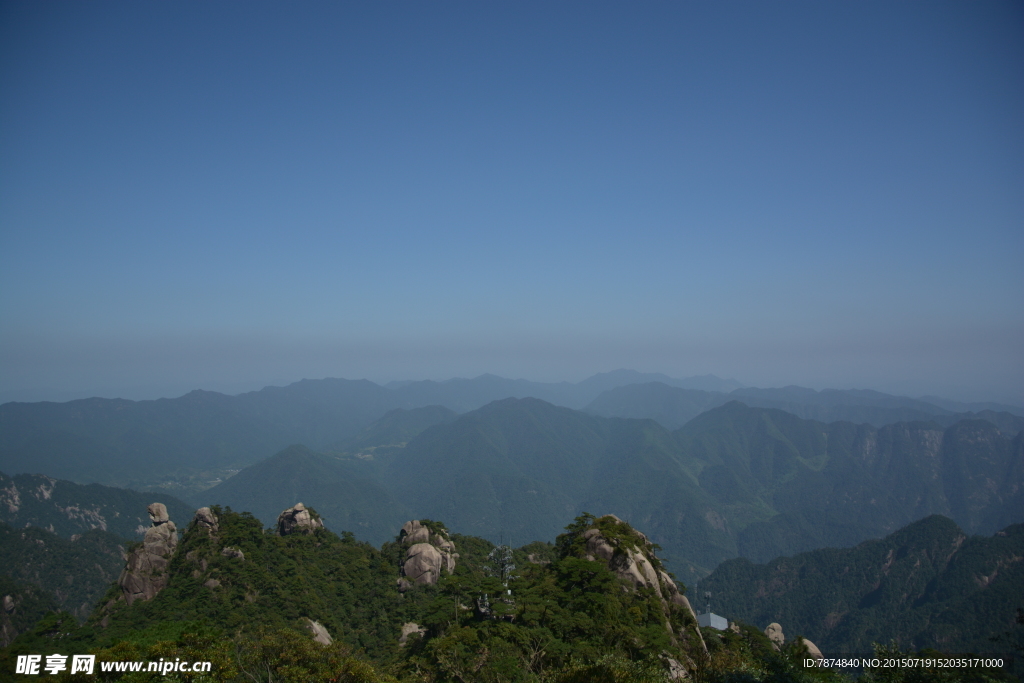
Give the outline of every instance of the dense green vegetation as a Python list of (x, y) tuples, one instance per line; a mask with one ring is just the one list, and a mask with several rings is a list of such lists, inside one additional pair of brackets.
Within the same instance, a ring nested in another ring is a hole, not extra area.
[(266, 525), (273, 525), (281, 511), (301, 501), (316, 508), (322, 515), (325, 524), (336, 531), (351, 530), (361, 539), (379, 544), (392, 537), (396, 529), (412, 516), (410, 510), (373, 478), (373, 472), (359, 459), (342, 459), (317, 454), (302, 446), (292, 446), (271, 457), (244, 470), (222, 484), (196, 495), (196, 507), (214, 504), (250, 511)]
[[(843, 676), (826, 669), (805, 669), (806, 649), (793, 641), (777, 652), (757, 628), (737, 623), (732, 631), (697, 630), (692, 613), (618, 577), (606, 563), (588, 558), (585, 532), (595, 528), (622, 556), (642, 551), (656, 567), (660, 565), (653, 548), (626, 523), (607, 517), (579, 516), (553, 544), (533, 543), (515, 550), (516, 568), (509, 570), (488, 540), (454, 534), (460, 559), (453, 574), (444, 574), (436, 586), (420, 586), (401, 594), (396, 584), (404, 548), (399, 538), (377, 550), (347, 534), (338, 536), (324, 529), (281, 537), (268, 531), (252, 515), (215, 508), (220, 528), (213, 534), (193, 524), (187, 528), (170, 565), (170, 583), (153, 600), (125, 605), (115, 584), (83, 626), (68, 613), (51, 613), (0, 653), (0, 680), (10, 680), (16, 656), (28, 653), (96, 653), (99, 661), (181, 659), (213, 661), (211, 675), (98, 674), (90, 677), (63, 675), (57, 680), (305, 681), (414, 682), (667, 682), (671, 665), (686, 667), (694, 680), (708, 683), (841, 681)], [(314, 641), (307, 627), (310, 619), (321, 622), (336, 640), (328, 647)], [(419, 626), (400, 644), (401, 625), (411, 622)], [(1004, 680), (992, 671), (961, 680)], [(435, 533), (445, 528), (440, 522), (420, 521)], [(933, 541), (942, 545), (941, 532)]]
[(20, 633), (26, 632), (47, 614), (59, 610), (59, 606), (51, 593), (32, 583), (16, 580), (0, 573), (0, 596), (8, 603), (0, 606), (0, 647), (6, 647)]
[(741, 558), (725, 562), (698, 586), (713, 593), (717, 612), (764, 627), (773, 621), (782, 624), (787, 634), (803, 634), (828, 653), (869, 653), (874, 642), (893, 642), (906, 649), (934, 648), (942, 651), (1012, 652), (1014, 646), (989, 640), (1014, 628), (1018, 608), (1024, 604), (1024, 525), (1014, 525), (991, 537), (967, 537), (952, 521), (933, 515), (884, 538), (843, 549), (823, 549), (758, 565)]
[(608, 510), (641, 527), (664, 548), (664, 560), (685, 582), (695, 582), (724, 560), (743, 555), (757, 562), (829, 545), (850, 545), (883, 535), (933, 512), (953, 517), (971, 533), (990, 533), (1024, 517), (1024, 435), (1011, 440), (987, 422), (967, 419), (943, 431), (931, 423), (896, 424), (881, 429), (841, 422), (825, 425), (776, 410), (756, 409), (734, 402), (707, 412), (672, 434), (653, 421), (600, 418), (531, 399), (507, 399), (423, 430), (404, 446), (360, 451), (373, 457), (320, 457), (293, 449), (245, 471), (209, 492), (204, 502), (227, 502), (237, 509), (249, 509), (269, 525), (280, 510), (300, 500), (322, 511), (330, 529), (349, 529), (374, 544), (384, 543), (402, 517), (444, 518), (455, 531), (497, 540), (553, 540), (561, 528), (584, 509)]
[(97, 530), (87, 532), (70, 540), (61, 538), (45, 530), (34, 527), (15, 529), (0, 522), (0, 578), (38, 586), (61, 609), (69, 611), (78, 619), (85, 619), (92, 611), (96, 603), (120, 573), (124, 565), (123, 548), (126, 542), (111, 534)]

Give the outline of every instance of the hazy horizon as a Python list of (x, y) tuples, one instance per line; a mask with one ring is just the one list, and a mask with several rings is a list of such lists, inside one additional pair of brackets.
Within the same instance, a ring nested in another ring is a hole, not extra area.
[(493, 374), (536, 381), (572, 381), (620, 367), (681, 377), (712, 374), (751, 386), (872, 389), (900, 395), (1024, 404), (1024, 6), (1018, 3), (685, 3), (349, 4), (345, 3), (4, 3), (0, 13), (0, 401), (107, 397), (168, 398), (199, 388), (234, 394), (306, 378), (437, 379)]
[[(200, 386), (184, 385), (174, 389), (169, 386), (139, 386), (93, 391), (57, 390), (46, 387), (28, 391), (0, 391), (0, 404), (11, 402), (64, 402), (89, 398), (122, 399), (137, 401), (177, 398), (196, 390), (235, 395), (258, 391), (270, 387), (283, 387), (299, 381), (328, 379), (367, 380), (386, 387), (390, 382), (471, 380), (484, 375), (490, 375), (509, 380), (523, 380), (541, 383), (554, 383), (565, 382), (575, 384), (601, 373), (593, 373), (577, 379), (544, 379), (540, 380), (524, 377), (503, 376), (492, 373), (481, 373), (470, 376), (395, 378), (346, 377), (334, 376), (282, 379), (246, 384), (232, 384)], [(901, 394), (897, 392), (883, 392), (913, 398), (925, 398), (934, 397), (967, 403), (976, 402), (1002, 403), (1024, 410), (1024, 405), (1014, 402), (1011, 397), (1006, 400), (928, 393)], [(781, 383), (773, 385), (755, 385), (739, 382), (746, 388), (782, 388), (792, 386), (800, 386), (818, 391), (829, 390), (880, 390), (869, 386), (822, 386), (814, 387), (789, 383)], [(677, 380), (711, 376), (727, 381), (739, 381), (732, 377), (725, 377), (710, 373), (674, 376), (667, 373), (660, 373)], [(658, 370), (651, 370), (644, 373), (657, 374)], [(632, 369), (618, 368), (607, 372)]]

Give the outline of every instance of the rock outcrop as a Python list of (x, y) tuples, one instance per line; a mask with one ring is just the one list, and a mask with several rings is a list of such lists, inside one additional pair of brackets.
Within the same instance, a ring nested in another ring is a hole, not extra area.
[(785, 643), (785, 637), (781, 625), (773, 622), (766, 627), (764, 631), (765, 634), (776, 650), (779, 650)]
[(319, 516), (311, 512), (300, 502), (293, 507), (285, 510), (278, 516), (278, 532), (281, 537), (296, 533), (312, 534), (318, 529), (323, 528), (323, 524)]
[(333, 643), (333, 639), (326, 628), (318, 621), (315, 621), (308, 618), (304, 618), (305, 626), (312, 636), (313, 640), (324, 645), (330, 645)]
[(202, 507), (196, 511), (193, 520), (196, 529), (205, 531), (210, 536), (216, 535), (219, 530), (219, 520), (209, 507)]
[(221, 551), (221, 555), (225, 557), (230, 558), (237, 559), (243, 562), (245, 559), (244, 552), (239, 549), (231, 547), (224, 547)]
[[(660, 598), (665, 615), (665, 627), (672, 635), (674, 643), (684, 640), (703, 655), (707, 655), (708, 650), (698, 627), (696, 615), (689, 602), (670, 575), (662, 567), (660, 561), (656, 558), (653, 546), (644, 534), (636, 530), (615, 515), (607, 515), (594, 519), (593, 526), (581, 532), (584, 559), (604, 562), (617, 576), (635, 589), (649, 589)], [(667, 660), (669, 664), (670, 675), (677, 678), (683, 665), (673, 660)], [(673, 619), (677, 625), (673, 629)]]
[(819, 648), (812, 642), (805, 638), (800, 637), (800, 640), (803, 646), (807, 648), (807, 652), (809, 656), (817, 660), (824, 659), (823, 655)]
[[(611, 570), (621, 578), (632, 583), (639, 588), (649, 588), (655, 591), (660, 598), (664, 599), (659, 573), (639, 547), (618, 547), (605, 538), (599, 529), (593, 527), (585, 532), (587, 559), (591, 560), (600, 559), (606, 562)], [(645, 536), (641, 532), (632, 531), (644, 544), (649, 545)], [(619, 523), (623, 521), (613, 515), (607, 515), (606, 518), (610, 518)]]
[(0, 647), (7, 647), (17, 637), (18, 633), (9, 616), (15, 611), (16, 603), (12, 595), (4, 595), (2, 602), (2, 612), (0, 612)]
[(455, 551), (455, 546), (443, 527), (432, 532), (418, 520), (412, 520), (403, 525), (399, 535), (399, 541), (407, 547), (403, 558), (402, 569), (404, 578), (398, 580), (399, 589), (404, 591), (415, 585), (436, 585), (443, 569), (450, 573), (454, 571), (458, 555)]
[(177, 546), (177, 531), (173, 522), (169, 519), (165, 505), (161, 503), (152, 503), (147, 509), (152, 525), (146, 532), (142, 545), (134, 549), (128, 556), (127, 563), (118, 580), (125, 601), (130, 605), (137, 600), (150, 600), (167, 585), (168, 580), (167, 565)]
[(401, 626), (401, 635), (399, 639), (399, 646), (404, 647), (410, 637), (414, 634), (421, 636), (426, 635), (426, 628), (423, 627), (414, 622), (407, 622)]

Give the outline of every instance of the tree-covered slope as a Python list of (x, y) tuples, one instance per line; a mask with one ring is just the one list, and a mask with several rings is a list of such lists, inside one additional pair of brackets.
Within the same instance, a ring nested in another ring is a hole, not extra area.
[[(283, 537), (265, 531), (262, 522), (247, 513), (234, 513), (214, 507), (220, 527), (212, 534), (192, 521), (182, 523), (182, 538), (170, 562), (168, 586), (152, 599), (128, 605), (120, 599), (121, 589), (114, 584), (90, 622), (100, 643), (110, 643), (161, 623), (202, 621), (228, 632), (299, 627), (305, 617), (320, 622), (335, 636), (376, 655), (389, 649), (398, 630), (401, 598), (395, 587), (397, 572), (373, 547), (356, 541), (350, 534), (341, 537), (322, 529), (310, 535), (299, 533)], [(240, 555), (225, 555), (225, 547), (241, 551)]]
[(91, 613), (96, 603), (119, 574), (124, 564), (124, 540), (100, 530), (89, 531), (68, 540), (36, 527), (14, 529), (0, 522), (0, 575), (12, 580), (37, 586), (50, 596), (58, 607), (69, 612), (79, 619), (83, 619)]
[(826, 653), (871, 653), (871, 643), (895, 641), (904, 649), (934, 648), (943, 651), (1006, 652), (1007, 645), (988, 640), (1014, 628), (1017, 608), (1024, 606), (1024, 525), (1014, 525), (990, 537), (968, 537), (950, 519), (932, 515), (879, 540), (868, 541), (852, 548), (826, 548), (758, 565), (742, 558), (725, 562), (699, 584), (699, 590), (712, 592), (716, 612), (763, 627), (772, 622), (782, 623), (786, 634), (807, 636)]
[(16, 528), (31, 526), (47, 529), (65, 538), (94, 529), (106, 531), (126, 539), (138, 538), (148, 528), (150, 521), (145, 513), (146, 505), (152, 502), (164, 503), (173, 518), (188, 518), (194, 508), (172, 496), (159, 493), (146, 493), (95, 484), (81, 485), (40, 475), (22, 474), (10, 477), (0, 472), (0, 521)]
[(702, 490), (725, 507), (725, 518), (736, 539), (738, 554), (759, 561), (827, 545), (851, 545), (867, 538), (882, 536), (929, 514), (948, 514), (972, 533), (990, 533), (1007, 524), (1024, 519), (1021, 434), (1011, 441), (989, 422), (965, 419), (944, 430), (933, 423), (900, 423), (880, 428), (841, 422), (826, 425), (777, 410), (757, 409), (733, 402), (697, 417), (676, 433), (682, 449), (698, 474)]
[(14, 579), (4, 573), (0, 573), (0, 598), (4, 602), (0, 607), (0, 648), (7, 647), (19, 633), (26, 632), (47, 614), (59, 610), (59, 605), (53, 595), (39, 586), (31, 582)]
[(300, 500), (322, 511), (330, 529), (352, 531), (361, 539), (381, 543), (401, 517), (445, 518), (455, 531), (490, 538), (551, 540), (574, 516), (587, 509), (606, 509), (648, 530), (675, 572), (692, 582), (724, 560), (739, 555), (758, 561), (830, 545), (850, 545), (882, 535), (930, 514), (948, 514), (972, 533), (987, 533), (1024, 518), (1024, 455), (1020, 436), (1011, 441), (986, 421), (961, 421), (944, 431), (933, 423), (902, 423), (881, 428), (840, 422), (827, 425), (777, 410), (751, 408), (735, 401), (703, 414), (672, 434), (652, 420), (603, 418), (532, 399), (506, 399), (424, 429), (402, 446), (361, 447), (358, 453), (327, 457), (297, 449), (253, 466), (206, 493), (201, 502), (249, 510), (270, 525), (280, 510)]
[[(705, 683), (846, 681), (832, 670), (803, 667), (809, 651), (798, 641), (776, 650), (757, 627), (735, 622), (725, 632), (696, 628), (694, 615), (647, 538), (617, 518), (580, 515), (551, 546), (535, 543), (513, 552), (480, 538), (452, 535), (458, 553), (454, 567), (440, 572), (435, 583), (401, 586), (402, 563), (424, 537), (410, 541), (400, 536), (379, 550), (311, 523), (284, 536), (266, 530), (252, 515), (214, 508), (184, 527), (182, 539), (169, 557), (166, 586), (151, 598), (126, 602), (116, 583), (83, 627), (57, 613), (47, 617), (0, 652), (0, 680), (10, 680), (14, 659), (24, 653), (95, 653), (99, 663), (124, 660), (212, 661), (210, 680), (229, 682), (332, 680), (347, 683), (453, 683), (470, 681), (516, 683), (665, 683), (681, 675)], [(963, 609), (963, 580), (976, 580), (979, 567), (992, 590), (1001, 587), (999, 572), (1019, 592), (1017, 547), (974, 546), (947, 520), (929, 519), (884, 541), (864, 544), (870, 551), (868, 560), (820, 563), (818, 575), (807, 567), (785, 572), (784, 587), (789, 588), (798, 573), (808, 574), (806, 603), (831, 601), (837, 590), (870, 582), (870, 568), (881, 560), (881, 581), (867, 597), (867, 610), (885, 605), (873, 616), (890, 619), (894, 602), (915, 600), (901, 592), (904, 585), (935, 599), (932, 624), (954, 624), (957, 634), (984, 637), (992, 626), (979, 609), (978, 618), (957, 624), (943, 616)], [(941, 680), (986, 681), (1008, 680), (996, 671), (971, 671), (966, 678), (958, 672)], [(444, 524), (422, 519), (421, 528), (444, 534)], [(802, 624), (790, 619), (786, 626), (792, 640)], [(1019, 546), (1018, 530), (1009, 528), (1004, 538)], [(160, 675), (145, 674), (130, 680), (157, 681)], [(726, 587), (716, 587), (715, 602), (721, 603)], [(1000, 593), (1004, 603), (1016, 594)], [(940, 581), (929, 574), (940, 567)]]
[(457, 531), (497, 540), (553, 539), (560, 529), (584, 509), (608, 509), (633, 522), (645, 525), (673, 557), (688, 557), (702, 566), (712, 566), (730, 555), (729, 540), (713, 524), (715, 506), (679, 464), (678, 446), (668, 432), (652, 421), (603, 419), (533, 399), (506, 399), (460, 417), (452, 423), (427, 429), (392, 460), (384, 479), (400, 499), (419, 516), (445, 519)]
[[(407, 507), (384, 487), (384, 483), (374, 480), (374, 471), (359, 459), (343, 460), (315, 453), (304, 447), (296, 445), (246, 469), (224, 482), (197, 495), (197, 505), (219, 505), (250, 512), (266, 526), (274, 526), (280, 512), (300, 501), (320, 511), (326, 525), (335, 532), (352, 531), (360, 539), (379, 545), (393, 536), (394, 530), (410, 517)], [(180, 520), (191, 519), (190, 514)]]
[[(443, 571), (436, 583), (400, 589), (401, 564), (407, 545), (399, 538), (378, 551), (347, 536), (340, 537), (320, 527), (281, 536), (266, 531), (251, 515), (213, 508), (203, 522), (189, 523), (169, 562), (167, 585), (151, 599), (126, 602), (116, 584), (82, 629), (50, 617), (0, 655), (2, 662), (30, 647), (97, 652), (101, 661), (120, 656), (188, 655), (215, 661), (217, 680), (239, 680), (256, 660), (276, 680), (320, 680), (311, 674), (330, 655), (339, 657), (335, 665), (351, 667), (347, 675), (329, 674), (332, 680), (369, 682), (387, 679), (387, 672), (404, 682), (488, 681), (569, 683), (576, 681), (665, 682), (671, 671), (709, 671), (708, 654), (693, 613), (644, 537), (614, 517), (581, 516), (546, 554), (551, 560), (511, 567), (487, 540), (455, 535), (459, 558), (452, 571)], [(790, 661), (773, 654), (762, 638), (754, 638), (749, 663), (771, 661), (805, 680)], [(318, 637), (335, 639), (351, 650), (311, 644), (310, 619), (325, 629)], [(367, 659), (360, 678), (348, 653), (355, 651)], [(425, 520), (427, 528), (444, 531), (441, 523)], [(46, 642), (59, 636), (64, 645)], [(526, 549), (511, 554), (522, 560)]]

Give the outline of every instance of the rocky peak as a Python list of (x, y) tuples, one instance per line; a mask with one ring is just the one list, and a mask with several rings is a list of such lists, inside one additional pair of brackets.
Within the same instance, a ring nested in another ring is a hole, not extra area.
[(449, 574), (454, 571), (458, 555), (455, 551), (455, 547), (443, 525), (426, 520), (411, 520), (404, 524), (399, 534), (399, 542), (406, 547), (402, 564), (403, 578), (399, 579), (399, 588), (404, 591), (416, 584), (437, 585), (443, 567)]
[[(674, 636), (693, 641), (706, 654), (707, 648), (697, 626), (696, 615), (687, 598), (656, 556), (655, 547), (644, 534), (636, 530), (615, 515), (610, 514), (600, 517), (586, 516), (577, 519), (583, 523), (558, 539), (562, 551), (577, 555), (591, 561), (601, 561), (622, 580), (635, 589), (650, 589), (660, 598), (666, 617), (666, 627)], [(680, 613), (686, 626), (677, 634), (673, 629), (671, 615)]]
[(153, 525), (154, 526), (158, 526), (169, 522), (169, 516), (165, 505), (161, 503), (153, 503), (147, 506), (147, 511)]
[(205, 530), (209, 536), (215, 535), (219, 530), (219, 520), (209, 507), (202, 507), (196, 511), (193, 521), (195, 529)]
[(644, 535), (613, 514), (594, 519), (593, 525), (582, 532), (584, 555), (585, 559), (603, 561), (620, 578), (638, 588), (652, 589), (663, 601), (670, 601), (680, 606), (690, 607), (688, 601), (656, 557), (655, 547)]
[(150, 600), (167, 585), (168, 577), (167, 566), (177, 546), (177, 532), (175, 524), (169, 519), (165, 504), (153, 503), (146, 508), (153, 525), (146, 532), (142, 545), (135, 548), (128, 556), (126, 565), (118, 581), (125, 601), (130, 605), (137, 600)]
[(314, 512), (309, 510), (300, 502), (293, 507), (282, 511), (278, 518), (278, 532), (281, 537), (296, 533), (312, 534), (318, 529), (325, 528), (319, 516)]

